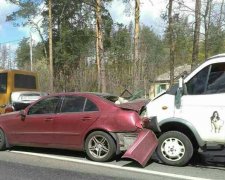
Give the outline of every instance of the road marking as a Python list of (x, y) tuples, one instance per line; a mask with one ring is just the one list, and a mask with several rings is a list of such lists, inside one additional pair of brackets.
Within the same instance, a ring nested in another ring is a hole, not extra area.
[(61, 157), (54, 155), (49, 155), (40, 153), (36, 153), (20, 151), (16, 151), (13, 150), (8, 152), (11, 152), (21, 154), (29, 155), (33, 156), (42, 157), (59, 160), (73, 162), (85, 164), (89, 165), (93, 165), (98, 166), (112, 168), (116, 169), (129, 171), (133, 172), (149, 174), (154, 175), (169, 177), (180, 179), (191, 180), (212, 180), (210, 179), (203, 178), (197, 177), (189, 176), (173, 174), (174, 173), (168, 173), (157, 171), (148, 170), (144, 169), (140, 169), (129, 167), (125, 167), (116, 165), (108, 164), (97, 162), (89, 161), (85, 160), (73, 159), (65, 157)]

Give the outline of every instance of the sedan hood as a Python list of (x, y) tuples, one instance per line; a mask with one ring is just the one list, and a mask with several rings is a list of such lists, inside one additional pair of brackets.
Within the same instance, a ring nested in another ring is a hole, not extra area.
[(142, 167), (146, 166), (146, 165), (156, 148), (158, 144), (158, 141), (155, 135), (152, 131), (147, 129), (143, 129), (138, 135), (137, 139), (135, 141), (129, 148), (122, 157), (123, 158), (127, 158), (132, 159), (136, 161), (142, 165)]

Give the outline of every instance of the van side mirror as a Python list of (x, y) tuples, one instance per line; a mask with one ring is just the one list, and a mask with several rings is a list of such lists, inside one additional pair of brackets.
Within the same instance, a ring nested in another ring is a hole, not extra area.
[(26, 113), (25, 110), (21, 110), (20, 112), (21, 120), (24, 121), (26, 117)]
[(184, 80), (181, 76), (179, 79), (179, 88), (183, 88)]
[(181, 98), (184, 92), (184, 81), (182, 77), (180, 77), (179, 80), (179, 85), (176, 92), (175, 97), (175, 106), (178, 110), (181, 106)]

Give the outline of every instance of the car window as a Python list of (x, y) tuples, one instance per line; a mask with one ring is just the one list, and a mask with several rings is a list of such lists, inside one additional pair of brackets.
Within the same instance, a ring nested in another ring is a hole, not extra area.
[(208, 75), (209, 70), (209, 66), (206, 67), (198, 73), (190, 80), (186, 83), (187, 91), (188, 94), (191, 95), (195, 95), (204, 94), (205, 89)]
[(209, 94), (225, 92), (225, 63), (219, 63), (212, 65), (207, 86), (206, 91), (205, 93)]
[(91, 101), (88, 99), (86, 99), (86, 102), (84, 111), (87, 111), (85, 112), (90, 111), (99, 111), (99, 110), (96, 104), (95, 104)]
[(62, 108), (61, 106), (61, 111), (62, 113), (69, 112), (83, 112), (85, 100), (85, 97), (79, 96), (66, 96), (63, 101)]
[(60, 100), (60, 97), (50, 97), (46, 98), (36, 103), (31, 107), (30, 108), (28, 112), (29, 115), (36, 114), (48, 114), (55, 113)]

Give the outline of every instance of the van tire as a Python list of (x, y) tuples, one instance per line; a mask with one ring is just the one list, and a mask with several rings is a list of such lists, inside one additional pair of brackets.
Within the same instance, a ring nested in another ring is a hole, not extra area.
[(159, 138), (159, 143), (156, 151), (159, 158), (164, 164), (175, 166), (183, 166), (187, 164), (189, 162), (193, 155), (193, 146), (189, 138), (184, 134), (180, 132), (176, 131), (170, 131), (163, 133)]

